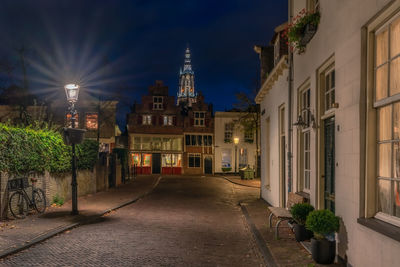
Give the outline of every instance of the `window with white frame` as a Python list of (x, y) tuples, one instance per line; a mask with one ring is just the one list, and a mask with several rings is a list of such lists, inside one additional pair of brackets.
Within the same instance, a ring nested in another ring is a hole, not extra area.
[(230, 143), (232, 142), (233, 130), (233, 123), (225, 123), (224, 128), (224, 142), (226, 143)]
[(240, 148), (239, 151), (239, 168), (243, 168), (247, 166), (248, 164), (248, 156), (247, 149), (245, 148)]
[(300, 113), (305, 123), (305, 126), (301, 128), (300, 133), (300, 148), (302, 157), (301, 160), (301, 180), (300, 178), (301, 184), (300, 186), (303, 192), (309, 192), (310, 188), (310, 173), (311, 175), (310, 162), (311, 159), (310, 154), (310, 113), (310, 88), (308, 87), (300, 92)]
[(335, 70), (333, 69), (329, 70), (325, 73), (325, 91), (324, 108), (325, 112), (326, 112), (334, 107), (335, 99)]
[(189, 162), (188, 166), (191, 168), (196, 168), (201, 167), (200, 164), (201, 160), (199, 159), (201, 159), (201, 155), (199, 154), (188, 154), (188, 162)]
[(161, 96), (153, 96), (153, 110), (163, 110), (163, 97)]
[(173, 124), (173, 116), (165, 116), (167, 115), (163, 116), (163, 125), (166, 126), (172, 126)]
[(194, 112), (194, 124), (195, 126), (199, 126), (201, 127), (205, 126), (205, 112)]
[(374, 108), (376, 108), (377, 114), (377, 184), (376, 182), (378, 199), (377, 206), (377, 211), (386, 215), (400, 218), (400, 99), (400, 17), (398, 16), (375, 32), (375, 66), (374, 70), (375, 82), (375, 95)]
[(150, 115), (142, 115), (142, 124), (145, 125), (151, 125), (152, 123), (152, 116)]
[(244, 132), (244, 141), (247, 143), (253, 143), (254, 141), (254, 133), (253, 129), (246, 129)]

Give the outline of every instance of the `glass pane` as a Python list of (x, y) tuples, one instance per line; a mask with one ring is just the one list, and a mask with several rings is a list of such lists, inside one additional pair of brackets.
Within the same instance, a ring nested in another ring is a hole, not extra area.
[(148, 167), (152, 166), (151, 165), (151, 154), (144, 154), (143, 157), (143, 166)]
[(388, 60), (388, 31), (386, 30), (382, 31), (384, 32), (379, 33), (376, 37), (376, 66), (378, 66), (382, 64)]
[(395, 103), (393, 106), (393, 139), (400, 139), (400, 103)]
[(304, 174), (304, 188), (306, 189), (310, 189), (310, 173), (309, 171), (305, 171)]
[(390, 62), (390, 95), (394, 95), (400, 93), (400, 57), (399, 57)]
[(331, 75), (331, 88), (334, 88), (335, 86), (335, 70), (332, 71), (330, 77)]
[(330, 90), (331, 86), (330, 88), (330, 78), (329, 73), (326, 77), (325, 75), (325, 84), (326, 82), (325, 86), (325, 90), (326, 92)]
[(305, 152), (304, 159), (304, 165), (305, 163), (304, 168), (304, 169), (309, 170), (310, 168), (310, 152)]
[(387, 140), (391, 140), (392, 120), (392, 106), (390, 105), (379, 109), (379, 124), (378, 135), (379, 141)]
[(386, 64), (376, 70), (376, 100), (379, 100), (384, 98), (387, 97), (388, 77), (388, 64)]
[(391, 57), (393, 57), (398, 54), (400, 53), (400, 18), (397, 18), (391, 25), (390, 31), (391, 37), (390, 35), (391, 43)]
[(379, 149), (379, 156), (378, 154), (379, 162), (379, 168), (378, 175), (382, 177), (391, 177), (391, 144), (389, 143), (385, 143), (387, 144), (380, 144), (378, 145)]
[(200, 167), (200, 156), (196, 155), (195, 160), (195, 167)]
[(222, 167), (223, 168), (231, 168), (231, 150), (229, 149), (222, 149), (221, 151)]
[(394, 216), (399, 217), (400, 217), (400, 182), (396, 181), (395, 183), (394, 181), (394, 195), (393, 193), (394, 199)]
[(306, 150), (310, 150), (310, 137), (309, 132), (305, 132), (304, 135), (304, 149)]
[(400, 177), (400, 143), (397, 143), (397, 142), (393, 144), (393, 164), (392, 162), (393, 167), (393, 171), (394, 177)]
[(202, 137), (203, 136), (199, 135), (197, 137), (197, 145), (200, 146), (202, 145)]
[(379, 211), (380, 211), (387, 214), (391, 214), (390, 210), (391, 206), (390, 199), (391, 190), (390, 189), (391, 182), (392, 181), (379, 179), (378, 182), (378, 207)]
[(193, 155), (189, 155), (189, 167), (194, 167), (194, 156)]

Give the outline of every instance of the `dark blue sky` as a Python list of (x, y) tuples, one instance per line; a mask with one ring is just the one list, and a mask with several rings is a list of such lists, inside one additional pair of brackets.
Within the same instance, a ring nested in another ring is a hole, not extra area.
[[(0, 45), (0, 58), (6, 57), (17, 63), (15, 48), (23, 44), (29, 48), (29, 77), (32, 89), (47, 94), (63, 93), (62, 85), (70, 80), (79, 81), (87, 91), (103, 90), (111, 93), (118, 90), (123, 96), (119, 118), (124, 118), (123, 114), (128, 111), (127, 105), (139, 100), (141, 95), (147, 93), (147, 87), (157, 80), (163, 80), (170, 87), (170, 94), (176, 94), (179, 68), (183, 65), (184, 51), (187, 45), (191, 47), (193, 68), (195, 72), (195, 89), (204, 93), (207, 102), (214, 103), (214, 110), (230, 109), (235, 101), (234, 92), (251, 92), (256, 88), (258, 77), (258, 56), (253, 50), (254, 44), (266, 44), (271, 39), (274, 27), (285, 21), (287, 16), (287, 1), (261, 0), (222, 0), (218, 1), (198, 0), (181, 1), (171, 0), (141, 1), (103, 0), (91, 1), (57, 0), (15, 1), (1, 0), (0, 5), (0, 30), (2, 38)], [(19, 79), (17, 65), (13, 77)]]

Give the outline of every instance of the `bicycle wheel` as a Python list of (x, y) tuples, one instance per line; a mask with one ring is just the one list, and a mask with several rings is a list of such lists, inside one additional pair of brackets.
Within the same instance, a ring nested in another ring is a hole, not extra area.
[(20, 219), (25, 218), (28, 212), (28, 202), (22, 192), (16, 191), (11, 196), (9, 200), (9, 208), (12, 215), (16, 218)]
[(43, 213), (46, 209), (46, 198), (44, 193), (42, 189), (36, 188), (38, 189), (34, 189), (33, 194), (33, 200), (34, 206), (37, 212), (39, 213)]

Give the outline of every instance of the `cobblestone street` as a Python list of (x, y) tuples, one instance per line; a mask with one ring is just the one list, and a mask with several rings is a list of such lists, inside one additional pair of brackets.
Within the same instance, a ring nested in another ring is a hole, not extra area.
[(1, 266), (261, 266), (265, 264), (238, 204), (239, 200), (257, 198), (259, 194), (259, 189), (255, 188), (237, 186), (223, 179), (212, 177), (185, 177), (163, 177), (158, 186), (151, 194), (139, 201), (102, 217), (95, 222), (73, 229), (48, 240), (29, 249), (4, 259), (0, 262)]

